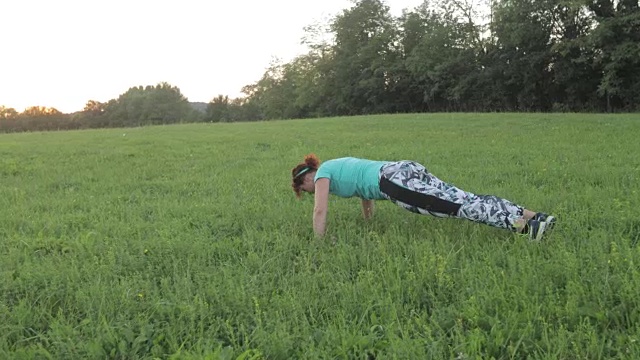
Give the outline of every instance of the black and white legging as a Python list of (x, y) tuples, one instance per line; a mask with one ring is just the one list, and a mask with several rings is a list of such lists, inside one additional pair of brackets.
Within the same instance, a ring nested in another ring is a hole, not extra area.
[(496, 227), (507, 229), (515, 231), (515, 222), (523, 216), (524, 208), (509, 201), (492, 195), (478, 195), (464, 191), (452, 185), (445, 183), (427, 171), (423, 165), (412, 161), (399, 161), (389, 163), (383, 166), (380, 172), (380, 190), (385, 198), (406, 209), (415, 213), (440, 217), (449, 217), (462, 218)]

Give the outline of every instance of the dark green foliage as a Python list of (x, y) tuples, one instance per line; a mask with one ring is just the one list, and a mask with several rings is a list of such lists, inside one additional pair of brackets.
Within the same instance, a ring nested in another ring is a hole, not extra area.
[(220, 94), (199, 110), (189, 104), (178, 88), (165, 83), (155, 86), (133, 87), (119, 97), (106, 103), (89, 101), (84, 111), (71, 115), (55, 113), (18, 113), (13, 109), (0, 106), (0, 132), (105, 127), (122, 127), (183, 122), (227, 122), (387, 113), (445, 112), (456, 111), (475, 112), (513, 111), (528, 112), (632, 112), (640, 110), (640, 9), (638, 0), (499, 0), (487, 4), (482, 0), (445, 0), (427, 1), (395, 18), (383, 0), (359, 0), (326, 23), (307, 26), (303, 40), (310, 50), (287, 63), (273, 62), (260, 79), (243, 87), (244, 97), (235, 99)]
[(183, 96), (178, 88), (165, 83), (161, 83), (156, 86), (138, 87), (131, 88), (114, 101), (109, 102), (106, 106), (104, 115), (107, 119), (108, 126), (135, 126), (176, 123), (189, 120), (193, 121), (196, 111), (189, 104), (187, 99)]
[(35, 106), (27, 109), (22, 113), (18, 113), (13, 109), (0, 106), (0, 132), (85, 129), (90, 128), (117, 127), (131, 127), (149, 125), (169, 124), (187, 122), (199, 122), (205, 120), (205, 115), (195, 107), (191, 105), (178, 88), (164, 82), (155, 86), (133, 87), (117, 98), (104, 103), (93, 100), (89, 100), (82, 111), (72, 114), (64, 114), (55, 109)]
[[(333, 43), (311, 44), (310, 53), (266, 72), (259, 82), (247, 87), (249, 102), (258, 103), (265, 119), (403, 112), (470, 111), (635, 111), (640, 109), (640, 13), (637, 0), (626, 0), (615, 4), (609, 0), (586, 1), (542, 0), (505, 0), (493, 2), (488, 13), (480, 11), (487, 5), (469, 0), (443, 0), (427, 2), (394, 20), (383, 0), (361, 0), (334, 18), (328, 26)], [(304, 99), (305, 108), (295, 108), (297, 103), (285, 99)], [(317, 32), (317, 27), (310, 27), (309, 32)]]

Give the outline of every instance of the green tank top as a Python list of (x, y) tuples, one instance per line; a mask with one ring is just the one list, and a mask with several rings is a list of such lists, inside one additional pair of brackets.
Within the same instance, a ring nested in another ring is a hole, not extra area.
[(384, 199), (379, 187), (379, 173), (382, 166), (388, 162), (384, 161), (378, 161), (348, 157), (343, 158), (333, 159), (322, 163), (316, 172), (314, 179), (316, 181), (321, 178), (328, 178), (330, 181), (329, 193), (346, 198), (356, 196), (366, 200)]

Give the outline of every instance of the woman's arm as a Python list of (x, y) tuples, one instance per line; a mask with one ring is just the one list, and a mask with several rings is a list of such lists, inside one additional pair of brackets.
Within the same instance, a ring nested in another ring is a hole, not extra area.
[(374, 209), (374, 201), (372, 200), (368, 200), (362, 199), (362, 213), (365, 220), (366, 220), (370, 219), (373, 215)]
[(329, 187), (330, 180), (327, 178), (319, 178), (315, 183), (315, 194), (314, 199), (315, 201), (313, 217), (313, 226), (315, 234), (319, 237), (323, 237), (325, 233), (326, 229), (326, 218), (328, 205)]

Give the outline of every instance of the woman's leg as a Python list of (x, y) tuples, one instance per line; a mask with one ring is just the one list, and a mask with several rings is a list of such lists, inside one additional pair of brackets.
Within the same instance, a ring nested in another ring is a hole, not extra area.
[(439, 179), (427, 171), (425, 167), (420, 164), (410, 161), (402, 161), (385, 165), (382, 170), (380, 183), (382, 192), (389, 200), (410, 211), (421, 214), (427, 214), (439, 217), (447, 217), (462, 218), (500, 228), (516, 231), (522, 231), (529, 220), (537, 214), (509, 201), (492, 195), (477, 195), (460, 189)]

